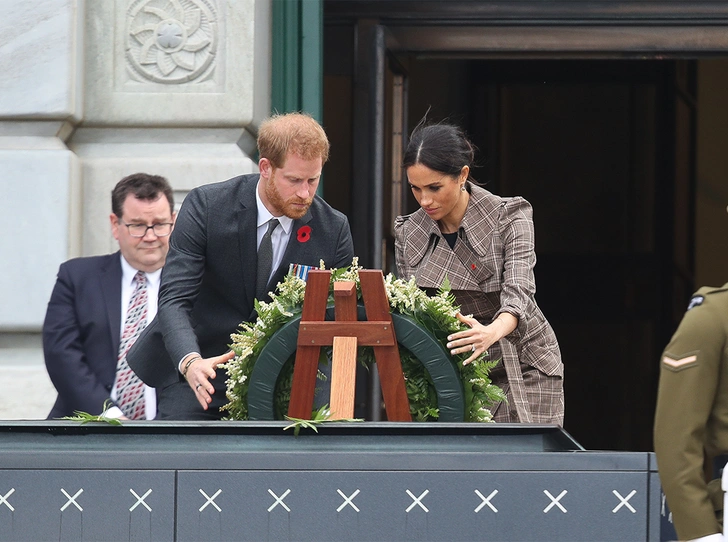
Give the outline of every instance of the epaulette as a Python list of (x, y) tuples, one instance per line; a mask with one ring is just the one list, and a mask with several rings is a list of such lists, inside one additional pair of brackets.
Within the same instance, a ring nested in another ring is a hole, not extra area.
[(728, 282), (721, 287), (701, 287), (691, 298), (688, 305), (687, 310), (688, 311), (696, 307), (701, 305), (704, 301), (706, 296), (720, 293), (724, 292), (728, 292)]

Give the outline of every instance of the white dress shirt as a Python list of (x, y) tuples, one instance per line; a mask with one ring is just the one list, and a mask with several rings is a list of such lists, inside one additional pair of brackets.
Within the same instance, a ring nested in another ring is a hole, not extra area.
[[(133, 268), (121, 255), (122, 277), (121, 300), (121, 323), (120, 334), (123, 334), (128, 306), (135, 287), (134, 278), (138, 271)], [(161, 268), (151, 273), (146, 273), (148, 302), (147, 307), (147, 326), (157, 314), (157, 305), (161, 274)], [(148, 421), (156, 417), (156, 393), (155, 389), (145, 385), (144, 391), (145, 405), (145, 416)], [(119, 407), (113, 406), (104, 413), (107, 418), (120, 418), (123, 414)], [(116, 402), (118, 395), (116, 381), (111, 389), (111, 399)]]
[(263, 203), (259, 194), (260, 185), (261, 181), (259, 180), (255, 193), (257, 206), (257, 243), (256, 245), (259, 249), (262, 239), (267, 231), (268, 223), (272, 218), (278, 218), (280, 225), (273, 232), (271, 236), (273, 255), (270, 279), (281, 264), (288, 242), (293, 223), (293, 219), (286, 216), (273, 216)]

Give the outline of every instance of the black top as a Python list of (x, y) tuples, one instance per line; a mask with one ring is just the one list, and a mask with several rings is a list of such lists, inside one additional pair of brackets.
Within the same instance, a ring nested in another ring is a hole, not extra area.
[(451, 249), (454, 249), (455, 244), (457, 240), (458, 235), (458, 231), (453, 233), (444, 233), (442, 234), (445, 239), (448, 243)]

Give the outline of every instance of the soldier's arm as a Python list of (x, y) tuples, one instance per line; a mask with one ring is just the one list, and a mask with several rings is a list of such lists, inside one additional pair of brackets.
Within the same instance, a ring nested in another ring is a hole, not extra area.
[(659, 386), (654, 429), (654, 442), (660, 478), (670, 507), (677, 532), (681, 540), (692, 539), (720, 532), (721, 528), (715, 516), (704, 477), (704, 454), (706, 427), (716, 393), (725, 338), (723, 318), (711, 296), (706, 296), (702, 304), (689, 310), (662, 355)]

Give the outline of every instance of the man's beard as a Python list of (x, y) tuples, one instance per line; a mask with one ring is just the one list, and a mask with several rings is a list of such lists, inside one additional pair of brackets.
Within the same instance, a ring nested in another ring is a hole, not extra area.
[[(265, 185), (265, 192), (270, 203), (284, 215), (294, 220), (302, 217), (307, 213), (313, 199), (302, 199), (297, 197), (293, 197), (288, 200), (284, 200), (277, 188), (273, 179), (269, 178)], [(301, 204), (306, 207), (300, 207), (294, 204)]]

